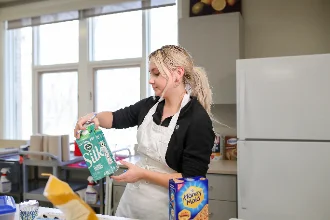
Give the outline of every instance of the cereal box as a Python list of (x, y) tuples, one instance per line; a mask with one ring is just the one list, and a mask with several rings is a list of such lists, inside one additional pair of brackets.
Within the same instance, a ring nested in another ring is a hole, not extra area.
[(225, 136), (225, 155), (227, 160), (237, 160), (237, 137), (235, 136)]
[(171, 179), (169, 183), (170, 187), (169, 188), (169, 220), (201, 220), (208, 219), (208, 180), (203, 177), (195, 177), (193, 178), (181, 178)]
[(76, 140), (77, 143), (90, 172), (92, 176), (95, 181), (99, 180), (114, 173), (118, 170), (118, 165), (115, 160), (111, 152), (103, 133), (100, 129), (95, 130), (94, 124), (90, 124), (86, 126), (86, 130), (82, 131), (80, 138)]

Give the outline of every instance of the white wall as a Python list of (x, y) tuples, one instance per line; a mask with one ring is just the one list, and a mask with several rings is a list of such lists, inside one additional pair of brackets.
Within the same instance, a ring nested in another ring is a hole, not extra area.
[(289, 55), (296, 55), (322, 53), (330, 53), (330, 0), (293, 0), (289, 1), (285, 0), (268, 1), (252, 0), (243, 0), (243, 10), (245, 21), (245, 54), (247, 58), (256, 57), (282, 56)]
[[(244, 24), (244, 34), (245, 58), (250, 58), (309, 54), (322, 53), (330, 53), (330, 0), (242, 0), (242, 8)], [(189, 17), (189, 0), (182, 0), (181, 5), (181, 12), (178, 14), (184, 17)]]

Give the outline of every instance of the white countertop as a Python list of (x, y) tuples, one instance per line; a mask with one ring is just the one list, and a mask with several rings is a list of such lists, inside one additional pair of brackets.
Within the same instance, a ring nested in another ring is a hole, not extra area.
[[(46, 214), (62, 214), (62, 213), (59, 209), (53, 208), (39, 207), (39, 215)], [(118, 217), (113, 216), (109, 216), (97, 214), (97, 217), (101, 220), (134, 220), (134, 219)], [(16, 209), (15, 220), (19, 220), (19, 207), (16, 203)]]

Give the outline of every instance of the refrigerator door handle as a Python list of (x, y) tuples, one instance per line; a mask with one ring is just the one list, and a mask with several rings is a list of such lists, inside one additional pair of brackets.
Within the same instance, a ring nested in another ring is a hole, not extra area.
[[(238, 177), (239, 183), (238, 182), (239, 190), (239, 196), (241, 207), (241, 209), (247, 209), (246, 202), (246, 197), (247, 199), (246, 192), (248, 188), (248, 180), (247, 182), (248, 174), (248, 169), (249, 167), (248, 160), (246, 152), (242, 154), (242, 151), (246, 151), (245, 142), (241, 141), (243, 142), (238, 142), (238, 149), (239, 153), (238, 158), (239, 156), (238, 163), (238, 171), (239, 179)], [(244, 168), (244, 172), (243, 170)]]

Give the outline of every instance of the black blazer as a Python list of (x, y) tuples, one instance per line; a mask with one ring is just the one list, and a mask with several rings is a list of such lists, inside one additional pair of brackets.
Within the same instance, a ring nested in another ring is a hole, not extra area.
[[(205, 176), (207, 172), (215, 136), (211, 120), (206, 111), (197, 99), (196, 97), (191, 96), (191, 100), (183, 107), (180, 113), (177, 124), (178, 125), (171, 137), (165, 157), (168, 166), (179, 173), (184, 177)], [(113, 123), (112, 128), (120, 129), (137, 126), (141, 125), (146, 115), (151, 108), (159, 99), (159, 97), (149, 97), (129, 106), (113, 112)], [(158, 105), (156, 111), (153, 116), (153, 119), (156, 124), (160, 125), (163, 110), (165, 102), (163, 99)], [(164, 120), (161, 125), (167, 127), (172, 117), (169, 117)]]

